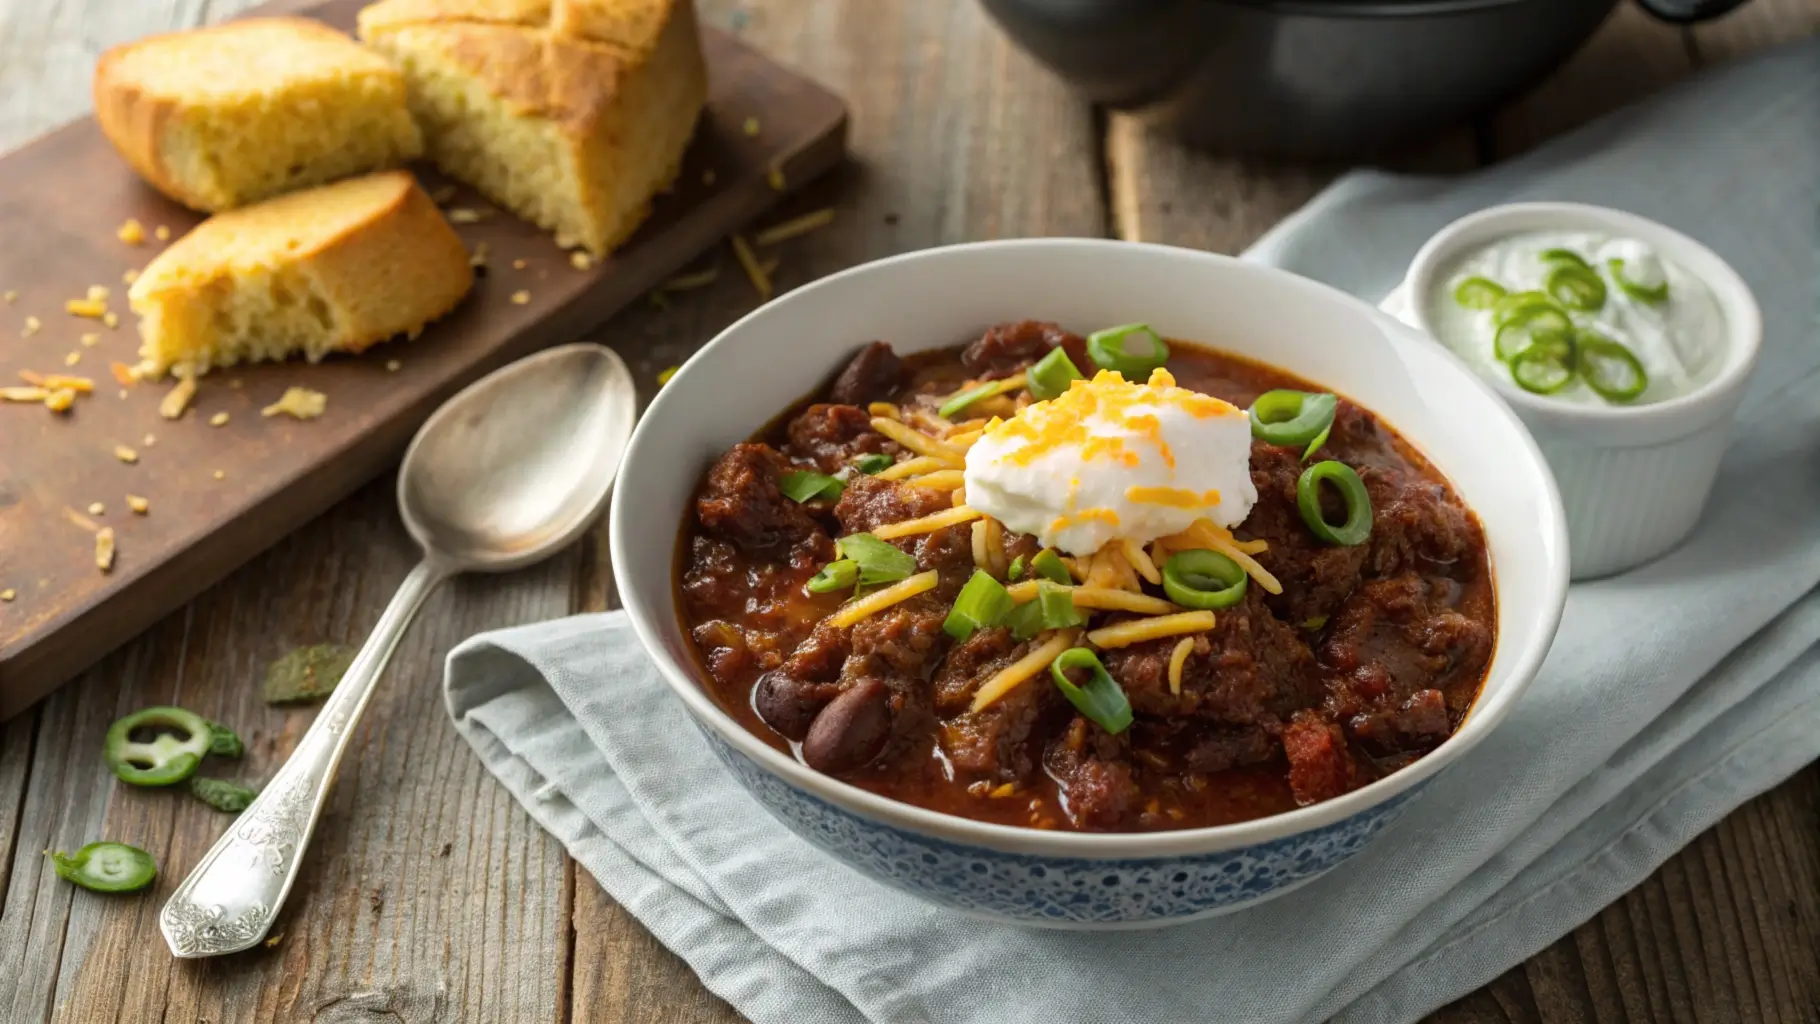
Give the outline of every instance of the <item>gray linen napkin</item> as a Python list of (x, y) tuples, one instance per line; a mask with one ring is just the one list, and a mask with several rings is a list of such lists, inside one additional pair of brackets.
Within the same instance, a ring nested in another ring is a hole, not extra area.
[(620, 903), (691, 964), (706, 985), (756, 1022), (1261, 1021), (1405, 1022), (1482, 984), (1593, 914), (1724, 814), (1820, 754), (1820, 519), (1820, 344), (1816, 344), (1814, 211), (1820, 194), (1820, 42), (1807, 42), (1718, 72), (1508, 164), (1463, 178), (1414, 179), (1359, 172), (1335, 185), (1248, 254), (1378, 299), (1428, 234), (1456, 215), (1497, 202), (1528, 198), (1578, 200), (1626, 208), (1679, 227), (1728, 258), (1756, 290), (1765, 313), (1766, 351), (1714, 498), (1695, 536), (1663, 560), (1623, 576), (1573, 587), (1558, 641), (1533, 688), (1505, 724), (1346, 868), (1255, 910), (1159, 932), (1076, 934), (991, 925), (929, 906), (850, 872), (795, 838), (738, 789), (664, 688), (618, 614), (586, 616), (474, 637), (449, 656), (446, 698), (457, 725), (489, 767)]

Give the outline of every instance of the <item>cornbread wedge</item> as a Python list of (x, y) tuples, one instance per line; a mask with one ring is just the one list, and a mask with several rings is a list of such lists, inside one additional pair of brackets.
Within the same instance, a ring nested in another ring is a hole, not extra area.
[(165, 250), (146, 267), (129, 291), (131, 306), (140, 317), (142, 374), (155, 377), (176, 368), (185, 376), (246, 361), (277, 360), (300, 353), (313, 362), (334, 351), (358, 352), (397, 333), (416, 330), (450, 310), (471, 287), (472, 273), (465, 248), (438, 209), (407, 171), (386, 171), (292, 194), (212, 217)]
[(706, 73), (691, 0), (381, 0), (359, 14), (359, 37), (397, 62), (405, 77), (412, 111), (425, 133), (428, 152), (439, 166), (530, 221), (555, 232), (558, 244), (604, 255), (631, 234), (648, 214), (652, 196), (673, 181), (706, 96)]
[(280, 17), (239, 20), (197, 30), (154, 36), (113, 48), (100, 57), (93, 83), (97, 119), (110, 142), (144, 179), (177, 201), (201, 211), (221, 211), (339, 178), (400, 165), (421, 154), (422, 139), (407, 110), (403, 80), (390, 63), (332, 28), (310, 19)]

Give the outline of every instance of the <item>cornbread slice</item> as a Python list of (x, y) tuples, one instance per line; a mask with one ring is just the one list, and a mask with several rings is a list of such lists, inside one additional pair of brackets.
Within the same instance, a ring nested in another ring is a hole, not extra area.
[(334, 351), (357, 352), (401, 332), (413, 331), (450, 310), (472, 286), (472, 272), (461, 240), (408, 171), (386, 171), (311, 189), (214, 216), (170, 246), (146, 267), (128, 293), (132, 308), (140, 317), (142, 374), (158, 376), (174, 368), (186, 376), (245, 361), (278, 360), (299, 352), (313, 362)]
[(175, 200), (200, 211), (220, 211), (347, 176), (400, 165), (422, 153), (421, 135), (409, 115), (402, 78), (390, 63), (327, 25), (304, 18), (276, 17), (234, 21), (207, 28), (150, 37), (110, 49), (100, 57), (93, 83), (97, 119), (110, 142), (144, 179)]
[(406, 78), (411, 109), (426, 134), (427, 152), (444, 169), (530, 221), (555, 232), (558, 244), (604, 255), (630, 235), (649, 213), (651, 197), (674, 179), (706, 96), (706, 72), (691, 0), (381, 0), (359, 14), (359, 37), (397, 62)]

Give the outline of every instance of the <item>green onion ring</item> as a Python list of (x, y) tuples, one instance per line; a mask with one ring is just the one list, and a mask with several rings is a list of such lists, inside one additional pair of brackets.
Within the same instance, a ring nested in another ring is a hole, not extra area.
[(860, 574), (859, 564), (851, 559), (839, 559), (823, 566), (804, 586), (807, 591), (818, 594), (840, 591), (854, 586), (858, 583)]
[(1087, 353), (1098, 368), (1116, 371), (1133, 383), (1145, 383), (1154, 369), (1164, 366), (1169, 358), (1168, 346), (1158, 334), (1145, 323), (1133, 323), (1093, 332), (1087, 339)]
[[(1126, 694), (1112, 678), (1095, 652), (1088, 648), (1076, 647), (1064, 652), (1050, 666), (1052, 678), (1069, 702), (1085, 717), (1093, 721), (1108, 732), (1115, 735), (1130, 727), (1133, 719), (1132, 709)], [(1071, 670), (1085, 670), (1090, 677), (1084, 685), (1076, 686), (1065, 674)]]
[(780, 474), (777, 481), (779, 490), (786, 496), (799, 503), (822, 498), (837, 500), (844, 489), (844, 484), (836, 477), (812, 471), (787, 471)]
[(908, 577), (916, 571), (916, 563), (913, 556), (892, 544), (867, 533), (859, 533), (840, 538), (835, 542), (840, 556), (858, 563), (860, 584), (871, 584), (894, 582)]
[(854, 468), (865, 475), (875, 475), (895, 464), (895, 460), (891, 456), (880, 453), (870, 453), (859, 456), (853, 463)]
[(1546, 277), (1544, 289), (1557, 303), (1571, 310), (1596, 311), (1604, 306), (1607, 296), (1606, 285), (1596, 272), (1587, 266), (1562, 263), (1555, 266)]
[(1277, 389), (1260, 394), (1250, 408), (1249, 415), (1252, 437), (1270, 444), (1297, 447), (1309, 445), (1331, 428), (1337, 408), (1337, 397), (1329, 393), (1310, 393), (1288, 389)]
[[(1622, 344), (1595, 332), (1581, 331), (1578, 337), (1577, 370), (1590, 388), (1610, 402), (1629, 403), (1642, 395), (1649, 385), (1648, 374), (1632, 350)], [(1622, 378), (1612, 372), (1615, 367)]]
[(1045, 548), (1031, 558), (1030, 567), (1035, 574), (1053, 582), (1064, 585), (1072, 585), (1074, 579), (1056, 551)]
[(1050, 400), (1066, 392), (1073, 381), (1085, 377), (1059, 345), (1033, 365), (1026, 373), (1026, 388), (1033, 399), (1040, 401)]
[(1200, 610), (1214, 610), (1230, 607), (1242, 601), (1247, 590), (1248, 576), (1244, 569), (1226, 555), (1206, 549), (1192, 549), (1178, 552), (1167, 559), (1162, 569), (1163, 587), (1170, 600), (1183, 607)]
[(943, 632), (958, 642), (964, 642), (980, 629), (995, 626), (1011, 611), (1015, 603), (1006, 588), (984, 570), (976, 569), (961, 590), (942, 626)]
[[(1328, 460), (1316, 463), (1303, 471), (1297, 482), (1297, 505), (1304, 522), (1316, 536), (1327, 543), (1343, 546), (1355, 546), (1365, 543), (1371, 534), (1373, 512), (1368, 492), (1355, 471), (1342, 462)], [(1346, 506), (1346, 520), (1338, 526), (1327, 522), (1323, 515), (1320, 490), (1322, 484), (1330, 482), (1337, 488)]]

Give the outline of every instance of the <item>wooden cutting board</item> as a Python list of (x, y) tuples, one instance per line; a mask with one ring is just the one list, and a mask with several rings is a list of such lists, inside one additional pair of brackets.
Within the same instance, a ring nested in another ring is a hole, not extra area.
[[(711, 82), (709, 103), (673, 192), (658, 198), (652, 218), (611, 260), (580, 271), (546, 234), (502, 212), (456, 227), (470, 247), (488, 245), (487, 271), (457, 310), (413, 340), (396, 339), (355, 358), (227, 369), (206, 375), (187, 415), (167, 422), (156, 411), (170, 383), (119, 388), (108, 366), (136, 362), (137, 337), (122, 272), (145, 265), (165, 244), (150, 235), (160, 225), (177, 239), (200, 219), (143, 184), (112, 151), (91, 119), (76, 122), (0, 159), (0, 386), (20, 383), (19, 370), (89, 376), (97, 389), (61, 416), (41, 407), (0, 403), (0, 598), (0, 688), (0, 721), (11, 716), (394, 463), (416, 429), (444, 399), (486, 372), (541, 347), (573, 340), (774, 204), (784, 193), (837, 164), (844, 150), (846, 114), (836, 95), (712, 29), (703, 35)], [(313, 421), (261, 417), (259, 411), (295, 384), (326, 393), (328, 413)], [(91, 285), (107, 286), (118, 328), (65, 313), (66, 300), (83, 297)], [(115, 530), (118, 554), (110, 574), (96, 568), (94, 535), (81, 519)], [(346, 0), (302, 11), (350, 32), (362, 0)], [(146, 225), (148, 239), (137, 247), (118, 240), (116, 230), (131, 217)], [(463, 189), (447, 208), (492, 209)], [(149, 499), (148, 515), (129, 512), (128, 493)], [(446, 181), (425, 167), (419, 174), (433, 192)], [(136, 464), (116, 458), (117, 445), (137, 451)], [(521, 289), (531, 297), (523, 306), (510, 300)], [(80, 343), (85, 332), (101, 335), (91, 347)], [(28, 335), (27, 316), (42, 324)]]

